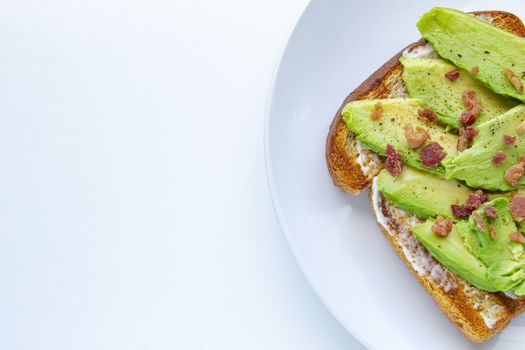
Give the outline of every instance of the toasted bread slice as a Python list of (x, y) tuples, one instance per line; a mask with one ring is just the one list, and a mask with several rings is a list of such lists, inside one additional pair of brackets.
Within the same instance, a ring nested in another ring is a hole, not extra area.
[[(341, 116), (341, 111), (348, 102), (356, 100), (385, 98), (408, 97), (402, 78), (403, 68), (398, 59), (404, 54), (426, 45), (426, 41), (422, 39), (408, 46), (389, 60), (358, 87), (348, 95), (337, 112), (331, 124), (326, 143), (326, 158), (329, 171), (335, 185), (339, 187), (343, 192), (354, 195), (358, 194), (371, 185), (373, 179), (383, 167), (379, 157), (375, 156), (371, 151), (362, 146), (353, 133), (348, 130)], [(496, 26), (520, 36), (525, 37), (525, 27), (518, 17), (510, 13), (498, 11), (483, 11), (473, 13)]]
[[(426, 249), (411, 233), (411, 227), (419, 221), (415, 216), (394, 206), (373, 187), (374, 179), (383, 167), (381, 158), (361, 145), (353, 133), (349, 132), (340, 114), (344, 106), (350, 101), (364, 99), (408, 97), (401, 77), (403, 68), (398, 59), (404, 54), (424, 46), (427, 41), (421, 40), (410, 45), (388, 61), (347, 97), (338, 111), (331, 125), (326, 144), (326, 156), (328, 168), (335, 185), (348, 194), (355, 195), (372, 186), (369, 193), (371, 207), (381, 230), (393, 247), (395, 251), (449, 319), (460, 328), (465, 337), (474, 342), (482, 342), (492, 337), (505, 327), (511, 320), (525, 310), (525, 298), (518, 298), (502, 293), (491, 293), (480, 290), (454, 274), (434, 259)], [(496, 26), (525, 38), (525, 27), (519, 18), (509, 13), (497, 11), (483, 11), (474, 13)]]

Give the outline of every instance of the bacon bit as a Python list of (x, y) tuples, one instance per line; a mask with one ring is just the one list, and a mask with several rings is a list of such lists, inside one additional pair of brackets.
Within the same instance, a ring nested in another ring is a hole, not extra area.
[(460, 130), (460, 134), (458, 139), (457, 148), (458, 151), (461, 152), (466, 151), (464, 150), (468, 149), (469, 143), (469, 141), (466, 135), (462, 134)]
[(477, 117), (481, 112), (483, 110), (481, 106), (478, 101), (478, 104), (476, 105), (475, 106), (470, 112), (474, 114), (476, 117), (477, 119)]
[(508, 236), (509, 240), (519, 243), (525, 243), (525, 237), (519, 232), (513, 232)]
[(525, 121), (521, 122), (516, 128), (516, 132), (521, 135), (521, 134), (525, 133)]
[(472, 214), (473, 211), (478, 208), (484, 203), (488, 200), (488, 195), (484, 194), (482, 190), (476, 190), (475, 192), (470, 194), (466, 204), (465, 205), (451, 204), (451, 211), (455, 217), (467, 217)]
[(420, 150), (419, 154), (422, 164), (426, 167), (430, 167), (438, 165), (445, 157), (446, 153), (442, 147), (436, 142), (432, 142)]
[(468, 138), (464, 135), (461, 134), (461, 131), (458, 139), (457, 148), (457, 149), (460, 152), (464, 152), (467, 148), (468, 150), (469, 142)]
[(469, 141), (471, 141), (474, 137), (478, 135), (479, 131), (476, 129), (470, 127), (466, 127), (465, 129), (464, 127), (464, 132), (466, 135)]
[(475, 192), (470, 194), (467, 203), (467, 207), (473, 210), (477, 209), (478, 208), (484, 203), (488, 200), (488, 196), (484, 194), (482, 190), (476, 190)]
[(497, 236), (496, 230), (494, 225), (492, 224), (490, 224), (489, 227), (489, 231), (492, 239), (495, 240)]
[(428, 132), (423, 128), (416, 125), (415, 132), (411, 124), (404, 125), (404, 135), (410, 148), (413, 149), (421, 147), (426, 141), (430, 139)]
[(372, 112), (371, 117), (372, 120), (376, 120), (380, 118), (383, 112), (383, 108), (381, 104), (381, 102), (377, 102), (374, 107), (374, 112)]
[(479, 101), (477, 100), (475, 91), (474, 91), (470, 89), (466, 89), (462, 94), (462, 99), (464, 104), (467, 109), (467, 111), (471, 112), (473, 114), (474, 118), (478, 118), (477, 117), (482, 110), (482, 107)]
[[(468, 111), (462, 113), (459, 119), (460, 123), (465, 127), (472, 125), (476, 120), (482, 109), (480, 102), (476, 99), (476, 93), (470, 89), (466, 89), (462, 94), (462, 99), (464, 104)], [(461, 148), (466, 149), (465, 144), (467, 143), (464, 139), (461, 144)]]
[(430, 108), (420, 108), (418, 111), (418, 115), (423, 118), (428, 120), (428, 121), (432, 122), (436, 121), (437, 117), (437, 114)]
[(476, 120), (476, 117), (473, 112), (469, 111), (462, 113), (459, 120), (460, 122), (463, 126), (469, 126), (473, 124)]
[(467, 149), (470, 143), (475, 136), (479, 133), (476, 129), (468, 127), (463, 126), (459, 130), (458, 147), (457, 145), (458, 151), (462, 152)]
[(431, 231), (440, 236), (448, 236), (448, 235), (451, 231), (453, 226), (452, 221), (448, 219), (438, 215), (435, 222), (432, 226)]
[(492, 160), (494, 164), (498, 165), (502, 163), (506, 158), (506, 155), (504, 151), (499, 151), (493, 156)]
[(523, 221), (524, 218), (525, 220), (525, 196), (521, 194), (516, 194), (512, 199), (509, 205), (509, 210), (512, 216), (515, 221), (519, 222)]
[(462, 152), (468, 148), (471, 140), (478, 134), (478, 130), (470, 127), (461, 127), (459, 131), (459, 135), (457, 147), (458, 151)]
[(498, 216), (498, 212), (496, 208), (493, 205), (489, 204), (485, 207), (485, 214), (486, 216), (491, 218), (495, 218)]
[(478, 227), (480, 231), (484, 232), (486, 229), (485, 223), (482, 218), (480, 214), (477, 212), (473, 212), (472, 215), (477, 227)]
[(505, 143), (509, 145), (514, 145), (516, 140), (516, 137), (512, 137), (507, 135), (503, 135), (504, 144)]
[(476, 95), (474, 90), (468, 89), (466, 90), (464, 90), (462, 94), (462, 99), (465, 106), (469, 111), (473, 109), (475, 105), (475, 101)]
[(452, 204), (451, 206), (451, 210), (454, 216), (457, 217), (467, 217), (471, 215), (473, 210), (466, 205), (460, 205)]
[(460, 71), (455, 69), (455, 70), (450, 71), (445, 74), (445, 76), (448, 80), (452, 81), (456, 81), (459, 77), (460, 75)]
[(399, 176), (403, 168), (403, 161), (400, 154), (396, 152), (394, 148), (391, 144), (387, 144), (386, 148), (385, 149), (386, 159), (385, 166), (388, 171), (395, 177)]
[(505, 171), (504, 178), (510, 185), (515, 186), (523, 175), (525, 171), (524, 165), (522, 161), (519, 163), (514, 165), (510, 167)]
[(502, 72), (507, 78), (514, 87), (517, 92), (522, 93), (524, 89), (523, 86), (523, 85), (519, 78), (509, 69), (504, 69)]
[(474, 66), (468, 71), (473, 75), (477, 75), (475, 74), (479, 73), (479, 66)]

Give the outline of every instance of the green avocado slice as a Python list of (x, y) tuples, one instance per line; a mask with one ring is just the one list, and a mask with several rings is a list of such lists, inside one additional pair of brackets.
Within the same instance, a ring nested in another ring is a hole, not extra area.
[[(509, 167), (518, 163), (521, 157), (525, 155), (525, 135), (517, 135), (516, 131), (516, 127), (520, 124), (525, 121), (525, 105), (521, 104), (507, 112), (478, 126), (479, 135), (474, 138), (472, 146), (466, 150), (454, 156), (445, 158), (442, 162), (447, 178), (453, 178), (465, 181), (468, 186), (475, 188), (480, 188), (490, 190), (508, 191), (517, 188), (508, 183), (504, 178), (505, 172)], [(498, 166), (491, 160), (498, 151), (504, 151), (506, 155), (506, 159)], [(503, 138), (504, 134), (516, 138), (514, 145), (509, 145), (505, 143)], [(525, 184), (525, 176), (518, 181), (518, 186)]]
[(422, 218), (435, 217), (439, 215), (452, 219), (456, 219), (451, 212), (450, 204), (465, 204), (473, 190), (455, 180), (448, 180), (409, 167), (405, 167), (398, 177), (392, 176), (388, 171), (384, 170), (378, 175), (376, 182), (377, 189), (396, 206), (400, 208), (411, 212)]
[(436, 7), (423, 15), (417, 24), (419, 30), (424, 38), (432, 44), (440, 56), (449, 60), (459, 67), (468, 70), (475, 66), (479, 67), (479, 71), (474, 77), (482, 82), (492, 90), (500, 94), (517, 98), (525, 103), (525, 93), (517, 90), (503, 72), (506, 69), (510, 69), (519, 80), (525, 78), (525, 39), (496, 27), (467, 13), (453, 9)]
[(404, 68), (402, 77), (411, 98), (420, 98), (425, 105), (433, 109), (438, 115), (438, 121), (457, 128), (461, 127), (459, 118), (466, 110), (461, 96), (465, 90), (473, 90), (483, 109), (477, 118), (474, 126), (501, 114), (516, 106), (518, 101), (495, 93), (486, 87), (479, 81), (473, 78), (464, 70), (460, 70), (460, 76), (454, 81), (450, 81), (444, 74), (460, 68), (443, 59), (411, 58), (404, 57), (399, 60)]
[[(487, 277), (496, 288), (501, 291), (513, 291), (518, 295), (523, 295), (525, 291), (519, 285), (525, 282), (525, 246), (521, 243), (517, 243), (512, 241), (508, 238), (511, 233), (516, 232), (516, 226), (510, 213), (508, 208), (509, 202), (506, 198), (497, 198), (483, 205), (475, 211), (482, 219), (485, 227), (484, 231), (480, 229), (473, 216), (470, 217), (467, 225), (458, 226), (458, 232), (465, 238), (465, 245), (471, 253), (483, 262), (488, 268), (487, 273)], [(485, 207), (490, 204), (498, 210), (498, 216), (495, 218), (488, 218), (485, 213)], [(493, 224), (496, 232), (496, 239), (492, 238), (489, 231), (489, 225)]]
[[(409, 149), (403, 130), (405, 125), (410, 124), (414, 127), (419, 126), (426, 129), (432, 141), (438, 142), (445, 151), (448, 157), (456, 155), (458, 136), (449, 132), (442, 126), (419, 117), (418, 110), (423, 107), (420, 99), (396, 98), (395, 99), (367, 100), (352, 101), (345, 106), (342, 112), (342, 116), (349, 130), (355, 133), (358, 139), (375, 152), (384, 155), (387, 144), (391, 144), (402, 156), (405, 163), (419, 169), (442, 176), (444, 175), (444, 168), (440, 165), (429, 167), (423, 166), (419, 157), (419, 149)], [(377, 103), (381, 104), (383, 111), (380, 118), (373, 120), (371, 116)]]
[(487, 277), (487, 267), (468, 250), (465, 245), (462, 237), (458, 232), (457, 226), (466, 222), (455, 224), (451, 232), (446, 237), (440, 236), (431, 231), (435, 220), (429, 219), (423, 224), (417, 225), (413, 228), (413, 232), (416, 237), (427, 249), (433, 257), (450, 270), (475, 286), (481, 289), (492, 292), (497, 290)]

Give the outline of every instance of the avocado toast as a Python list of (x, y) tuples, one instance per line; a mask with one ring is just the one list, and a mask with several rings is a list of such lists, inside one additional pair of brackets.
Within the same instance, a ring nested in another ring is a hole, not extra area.
[[(525, 28), (520, 19), (509, 13), (497, 11), (476, 12), (473, 33), (484, 33), (469, 50), (463, 52), (464, 46), (454, 38), (454, 24), (450, 35), (447, 23), (459, 20), (469, 29), (472, 16), (455, 10), (437, 8), (424, 15), (418, 25), (423, 35), (431, 40), (440, 40), (437, 51), (424, 38), (407, 47), (387, 62), (347, 97), (336, 114), (329, 131), (326, 148), (327, 167), (334, 182), (343, 192), (354, 195), (368, 188), (371, 207), (381, 230), (399, 256), (451, 321), (472, 341), (481, 342), (496, 334), (525, 309), (525, 289), (521, 252), (524, 247), (516, 233), (525, 232), (525, 222), (516, 220), (510, 211), (519, 204), (519, 194), (525, 176), (515, 179), (506, 175), (512, 166), (521, 164), (521, 156), (525, 156), (525, 137), (515, 131), (524, 116), (519, 84), (522, 77), (515, 67), (520, 67), (521, 62), (505, 62), (503, 70), (497, 63), (486, 63), (488, 54), (497, 57), (506, 46), (484, 44), (483, 38), (492, 37), (491, 29), (497, 27), (496, 39), (505, 30), (513, 38), (509, 45), (515, 47), (514, 38), (525, 37)], [(486, 83), (490, 75), (502, 74), (503, 78), (491, 84)], [(511, 70), (513, 75), (509, 77), (505, 69)]]

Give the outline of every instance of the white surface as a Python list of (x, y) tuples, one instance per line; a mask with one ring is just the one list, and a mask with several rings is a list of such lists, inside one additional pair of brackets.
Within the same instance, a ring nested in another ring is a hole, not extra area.
[[(352, 198), (341, 193), (333, 185), (326, 169), (324, 154), (326, 133), (333, 116), (344, 97), (384, 62), (403, 47), (419, 38), (415, 24), (420, 15), (434, 5), (428, 1), (393, 1), (387, 0), (371, 2), (339, 0), (313, 0), (298, 25), (283, 56), (275, 83), (269, 116), (268, 145), (268, 160), (273, 175), (272, 191), (281, 223), (295, 255), (317, 293), (340, 321), (366, 344), (376, 349), (523, 349), (525, 342), (525, 317), (515, 320), (501, 335), (482, 345), (476, 346), (464, 339), (458, 330), (446, 318), (393, 251), (387, 241), (380, 233), (372, 216), (366, 194)], [(494, 9), (510, 10), (524, 19), (525, 3), (512, 1), (439, 1), (434, 4), (453, 6), (467, 10)]]
[(268, 194), (263, 157), (263, 128), (266, 97), (275, 63), (291, 27), (307, 1), (303, 0), (145, 1), (19, 1), (3, 1), (0, 7), (0, 222), (0, 346), (1, 350), (162, 349), (352, 349), (357, 343), (322, 306), (300, 273), (279, 229)]

